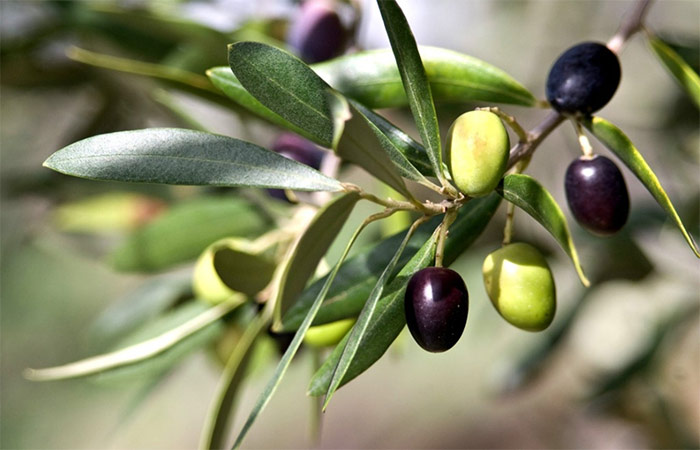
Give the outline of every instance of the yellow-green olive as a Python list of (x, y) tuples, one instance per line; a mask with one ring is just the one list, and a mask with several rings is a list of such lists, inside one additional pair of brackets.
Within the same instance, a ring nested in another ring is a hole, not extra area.
[(199, 258), (195, 266), (193, 278), (193, 290), (197, 298), (212, 304), (216, 304), (226, 301), (244, 301), (246, 296), (253, 296), (265, 287), (271, 279), (275, 268), (274, 262), (262, 253), (250, 242), (240, 238), (227, 238), (216, 242), (208, 247)]
[(496, 187), (501, 179), (506, 168), (509, 154), (509, 136), (502, 122), (496, 114), (486, 111), (470, 111), (459, 116), (453, 123), (448, 132), (446, 148), (447, 163), (455, 185), (461, 192), (472, 197), (478, 197), (488, 195)]
[(556, 303), (555, 285), (551, 271), (543, 255), (534, 246), (524, 243), (514, 243), (505, 246), (487, 256), (483, 265), (483, 275), (486, 291), (496, 309), (503, 318), (516, 327), (530, 331), (540, 331), (546, 329), (551, 323), (555, 315)]
[(355, 323), (357, 319), (351, 318), (337, 321), (321, 325), (310, 327), (307, 332), (304, 338), (304, 343), (312, 347), (326, 347), (336, 345), (349, 331)]

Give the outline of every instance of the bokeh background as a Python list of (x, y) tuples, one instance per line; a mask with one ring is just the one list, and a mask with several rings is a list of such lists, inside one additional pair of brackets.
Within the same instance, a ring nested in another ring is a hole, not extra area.
[[(57, 175), (40, 165), (53, 151), (84, 137), (105, 132), (148, 127), (193, 125), (192, 119), (212, 130), (268, 146), (276, 134), (273, 127), (226, 107), (151, 79), (93, 67), (68, 59), (65, 52), (72, 46), (201, 73), (209, 67), (226, 64), (226, 43), (246, 36), (283, 40), (285, 24), (298, 5), (282, 1), (4, 1), (0, 2), (0, 149), (2, 257), (0, 261), (1, 319), (0, 445), (4, 448), (194, 448), (221, 368), (208, 351), (193, 351), (161, 379), (135, 374), (115, 379), (33, 383), (22, 378), (22, 369), (60, 364), (91, 355), (100, 348), (94, 324), (153, 275), (116, 271), (108, 256), (135, 230), (167, 209), (202, 195), (204, 190), (90, 182)], [(504, 211), (500, 212), (485, 234), (454, 264), (470, 288), (471, 311), (464, 337), (454, 349), (444, 354), (426, 354), (405, 333), (374, 367), (338, 392), (324, 416), (320, 448), (697, 448), (700, 443), (700, 265), (672, 223), (635, 178), (625, 169), (633, 209), (624, 232), (602, 240), (571, 224), (584, 266), (595, 284), (588, 290), (580, 286), (570, 262), (552, 239), (522, 213), (516, 215), (516, 238), (534, 243), (546, 253), (557, 282), (559, 309), (553, 326), (537, 335), (510, 327), (492, 309), (481, 283), (481, 262), (500, 242)], [(582, 40), (608, 40), (632, 1), (581, 1), (406, 0), (400, 2), (419, 43), (456, 49), (501, 67), (542, 99), (548, 67), (561, 51)], [(622, 52), (623, 81), (614, 100), (599, 113), (625, 131), (645, 156), (697, 241), (700, 205), (700, 120), (697, 110), (651, 53), (642, 35), (637, 35)], [(309, 436), (311, 403), (304, 393), (314, 365), (309, 352), (302, 352), (246, 441), (247, 448), (302, 448), (314, 445)], [(673, 43), (697, 71), (700, 52), (700, 2), (666, 0), (653, 3), (646, 25)], [(564, 205), (563, 173), (579, 152), (572, 127), (565, 123), (539, 148), (528, 170)], [(346, 6), (344, 20), (359, 19), (355, 42), (358, 49), (388, 46), (375, 2), (363, 0), (359, 17)], [(75, 226), (68, 204), (117, 192), (115, 203), (97, 208), (122, 212), (92, 227)], [(237, 431), (274, 367), (274, 359), (261, 357), (246, 382), (234, 425)], [(438, 112), (444, 133), (454, 117), (481, 104), (440, 105)], [(505, 105), (528, 128), (535, 126), (547, 112)], [(383, 111), (395, 123), (416, 136), (407, 110)], [(371, 187), (373, 182), (358, 169), (345, 168), (342, 176)], [(381, 235), (378, 227), (370, 232), (364, 245)], [(174, 272), (187, 274), (191, 266), (185, 263)], [(608, 153), (594, 141), (595, 152)]]

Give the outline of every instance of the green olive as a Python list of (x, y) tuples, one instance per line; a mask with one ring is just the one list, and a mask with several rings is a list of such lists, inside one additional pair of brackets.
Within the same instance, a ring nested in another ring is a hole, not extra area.
[(226, 301), (244, 301), (246, 296), (252, 297), (265, 287), (272, 278), (275, 267), (274, 262), (262, 253), (249, 241), (239, 238), (225, 238), (209, 246), (199, 258), (195, 266), (193, 280), (193, 291), (197, 297), (211, 304), (216, 304)]
[(506, 168), (509, 154), (509, 136), (502, 122), (496, 114), (486, 111), (470, 111), (459, 116), (453, 123), (448, 132), (446, 148), (447, 163), (454, 182), (457, 188), (465, 194), (474, 197), (485, 196), (495, 189), (501, 179)]
[(304, 338), (304, 343), (312, 347), (326, 347), (336, 345), (345, 336), (355, 323), (357, 319), (351, 318), (337, 321), (321, 325), (310, 327), (307, 332)]
[(550, 269), (543, 255), (534, 246), (524, 243), (514, 243), (505, 246), (487, 256), (483, 265), (483, 274), (486, 291), (496, 309), (503, 318), (514, 326), (529, 331), (540, 331), (546, 329), (551, 323), (554, 317), (556, 308), (556, 297), (554, 280)]

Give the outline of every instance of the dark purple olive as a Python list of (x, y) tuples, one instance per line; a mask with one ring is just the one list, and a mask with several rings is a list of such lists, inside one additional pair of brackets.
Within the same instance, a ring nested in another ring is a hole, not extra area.
[(570, 48), (560, 55), (551, 68), (546, 82), (546, 95), (549, 102), (554, 109), (562, 113), (587, 115), (598, 110), (607, 104), (614, 94), (620, 82), (621, 70), (617, 56), (603, 44), (595, 42), (584, 42)]
[[(325, 153), (317, 147), (314, 143), (293, 133), (286, 132), (281, 134), (275, 141), (272, 146), (272, 150), (285, 157), (302, 163), (316, 169), (320, 168)], [(280, 189), (267, 189), (269, 195), (280, 200), (289, 201), (284, 190)]]
[(431, 352), (443, 352), (454, 346), (462, 335), (466, 323), (468, 312), (468, 292), (464, 282), (459, 274), (451, 269), (436, 267), (429, 267), (416, 272), (409, 281), (405, 295), (405, 312), (407, 325), (416, 342), (424, 349)]
[(290, 159), (297, 161), (319, 170), (324, 154), (324, 152), (317, 147), (314, 143), (293, 133), (286, 132), (280, 135), (275, 141), (272, 146), (272, 150)]
[(346, 31), (337, 13), (330, 2), (326, 0), (306, 0), (301, 7), (291, 24), (287, 38), (289, 45), (296, 50), (302, 59), (308, 63), (315, 63), (330, 59), (340, 54), (344, 49), (346, 41)]
[(565, 175), (565, 188), (567, 200), (571, 211), (579, 224), (584, 228), (597, 235), (612, 235), (621, 229), (627, 221), (629, 210), (629, 198), (627, 188), (622, 174), (614, 162), (603, 156), (596, 155), (591, 158), (581, 157), (570, 164)]

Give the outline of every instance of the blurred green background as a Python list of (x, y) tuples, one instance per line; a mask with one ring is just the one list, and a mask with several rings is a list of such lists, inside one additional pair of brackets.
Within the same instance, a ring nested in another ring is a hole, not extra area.
[[(194, 448), (221, 368), (207, 352), (193, 352), (156, 385), (152, 377), (34, 383), (22, 378), (23, 368), (52, 366), (85, 357), (100, 349), (93, 326), (102, 313), (151, 278), (147, 275), (115, 271), (108, 258), (131, 234), (163, 210), (213, 192), (189, 187), (170, 188), (93, 182), (62, 176), (41, 167), (43, 160), (62, 146), (98, 133), (155, 126), (193, 126), (192, 119), (212, 130), (268, 146), (276, 134), (272, 127), (211, 100), (150, 79), (87, 66), (65, 57), (70, 46), (179, 68), (201, 74), (209, 67), (226, 64), (226, 43), (238, 39), (284, 39), (284, 25), (296, 6), (284, 1), (0, 1), (0, 63), (1, 315), (0, 445), (4, 448)], [(504, 210), (469, 252), (454, 264), (470, 288), (471, 312), (463, 338), (452, 351), (438, 355), (425, 353), (405, 334), (372, 369), (339, 391), (324, 417), (320, 448), (697, 448), (700, 441), (700, 266), (678, 231), (629, 171), (624, 170), (633, 205), (630, 220), (623, 233), (607, 239), (592, 237), (572, 222), (573, 235), (594, 286), (584, 291), (565, 255), (540, 227), (522, 213), (516, 215), (516, 239), (531, 241), (546, 252), (557, 282), (559, 312), (549, 330), (535, 335), (508, 326), (493, 310), (482, 288), (481, 263), (500, 243)], [(584, 40), (607, 41), (633, 2), (571, 1), (413, 0), (400, 2), (419, 44), (447, 47), (478, 57), (507, 71), (540, 98), (550, 63), (567, 47)], [(638, 34), (622, 52), (623, 80), (616, 96), (599, 114), (624, 129), (655, 171), (690, 231), (698, 238), (700, 198), (700, 116)], [(302, 352), (244, 445), (249, 448), (297, 448), (311, 446), (308, 429), (311, 401), (304, 395), (313, 367), (309, 352)], [(697, 70), (700, 42), (700, 2), (667, 0), (653, 3), (646, 25), (676, 45)], [(563, 173), (579, 152), (572, 127), (565, 123), (538, 149), (529, 170), (564, 206)], [(66, 204), (114, 192), (109, 204), (134, 216), (119, 215), (86, 230), (72, 225)], [(376, 5), (364, 1), (356, 38), (358, 49), (388, 46)], [(275, 365), (264, 357), (245, 385), (234, 427), (238, 429)], [(537, 125), (546, 112), (504, 105), (527, 129)], [(463, 104), (438, 107), (443, 133), (458, 114), (481, 105)], [(416, 137), (408, 111), (383, 112)], [(342, 176), (371, 187), (373, 182), (359, 170), (350, 168)], [(375, 228), (363, 243), (379, 237)], [(187, 263), (174, 273), (189, 273)], [(350, 225), (363, 219), (355, 213)], [(594, 142), (595, 152), (607, 152)]]

